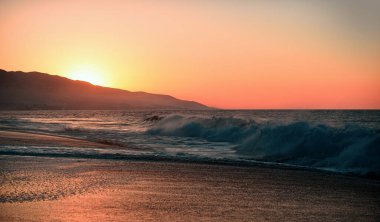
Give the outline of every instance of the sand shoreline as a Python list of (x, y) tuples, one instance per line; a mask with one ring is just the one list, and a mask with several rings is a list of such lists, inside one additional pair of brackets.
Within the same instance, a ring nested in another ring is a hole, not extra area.
[[(196, 163), (132, 161), (45, 157), (16, 156), (0, 155), (1, 188), (0, 193), (0, 221), (15, 221), (19, 220), (46, 221), (56, 220), (61, 221), (101, 221), (105, 220), (118, 221), (132, 220), (141, 221), (151, 220), (156, 221), (192, 221), (196, 220), (227, 221), (340, 221), (378, 221), (380, 217), (380, 181), (327, 173), (256, 166), (246, 167), (212, 164)], [(52, 140), (60, 144), (70, 145), (93, 146), (91, 142), (72, 140), (68, 138), (41, 137), (37, 135), (8, 134), (0, 133), (0, 144), (12, 143), (17, 144), (30, 144)]]

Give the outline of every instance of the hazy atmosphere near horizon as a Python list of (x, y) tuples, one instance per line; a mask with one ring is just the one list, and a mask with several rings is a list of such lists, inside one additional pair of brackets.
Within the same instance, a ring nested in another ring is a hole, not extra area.
[(126, 1), (112, 0), (108, 1), (60, 0), (51, 1), (41, 0), (2, 0), (0, 4), (1, 68), (10, 71), (36, 71), (88, 81), (100, 85), (130, 90), (171, 95), (181, 99), (192, 100), (214, 107), (237, 109), (291, 109), (295, 108), (318, 109), (380, 109), (380, 42), (380, 2), (375, 0), (356, 1), (350, 0), (320, 1), (316, 0), (252, 1), (169, 1)]
[(380, 0), (79, 0), (0, 0), (0, 222), (27, 221), (296, 221), (373, 221), (380, 222)]

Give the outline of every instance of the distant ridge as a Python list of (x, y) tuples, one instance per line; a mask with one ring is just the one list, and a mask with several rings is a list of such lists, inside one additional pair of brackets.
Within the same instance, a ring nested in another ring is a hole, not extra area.
[(93, 85), (87, 82), (74, 80), (59, 76), (36, 72), (7, 71), (0, 69), (0, 110), (22, 110), (51, 109), (55, 110), (60, 109), (84, 110), (89, 109), (119, 110), (124, 109), (196, 109), (211, 109), (202, 104), (192, 101), (188, 101), (177, 99), (171, 96), (166, 95), (152, 94), (144, 92), (132, 92), (124, 90)]

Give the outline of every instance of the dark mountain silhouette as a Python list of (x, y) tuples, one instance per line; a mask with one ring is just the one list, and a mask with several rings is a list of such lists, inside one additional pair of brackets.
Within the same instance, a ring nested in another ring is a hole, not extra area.
[(9, 72), (0, 69), (0, 109), (5, 110), (51, 109), (112, 109), (204, 109), (208, 109), (208, 107), (199, 103), (191, 101), (180, 100), (168, 95), (161, 95), (142, 92), (132, 92), (125, 90), (96, 86), (84, 81), (77, 81), (55, 75), (51, 75), (37, 72), (30, 72), (26, 73), (21, 71)]

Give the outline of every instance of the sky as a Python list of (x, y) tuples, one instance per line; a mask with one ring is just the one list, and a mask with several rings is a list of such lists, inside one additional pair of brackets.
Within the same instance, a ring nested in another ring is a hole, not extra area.
[(0, 68), (11, 71), (36, 71), (64, 76), (69, 78), (85, 80), (101, 85), (129, 90), (172, 95), (181, 99), (197, 101), (213, 107), (232, 109), (380, 109), (380, 12), (380, 1), (372, 0), (355, 1), (351, 0), (268, 0), (204, 1), (164, 0), (160, 1), (146, 0), (91, 0), (0, 0)]

